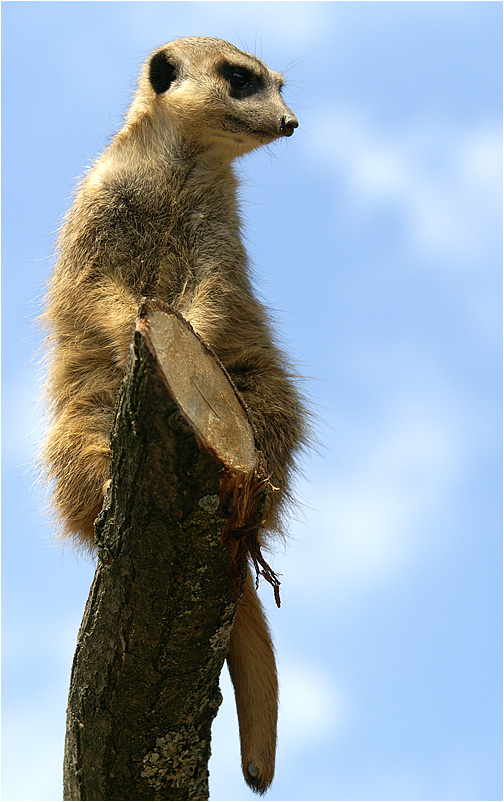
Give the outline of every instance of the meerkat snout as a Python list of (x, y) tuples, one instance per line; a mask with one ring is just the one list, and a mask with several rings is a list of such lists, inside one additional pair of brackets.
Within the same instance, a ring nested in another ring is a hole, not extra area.
[(297, 119), (293, 116), (287, 120), (285, 116), (282, 116), (280, 123), (280, 132), (285, 136), (291, 137), (295, 130), (299, 125)]

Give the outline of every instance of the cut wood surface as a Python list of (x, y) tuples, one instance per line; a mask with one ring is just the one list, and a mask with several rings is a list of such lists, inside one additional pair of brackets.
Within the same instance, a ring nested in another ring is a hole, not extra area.
[(181, 316), (161, 302), (146, 301), (136, 327), (145, 332), (162, 369), (170, 394), (207, 449), (211, 451), (223, 462), (235, 471), (252, 472), (257, 464), (257, 454), (250, 420), (225, 370), (216, 357)]
[(260, 514), (267, 485), (246, 409), (221, 365), (180, 316), (155, 301), (144, 303), (135, 330), (112, 435), (111, 485), (95, 527), (99, 561), (79, 633), (70, 686), (64, 768), (64, 798), (84, 800), (187, 800), (208, 798), (208, 760), (210, 753), (210, 726), (220, 703), (219, 678), (246, 570), (247, 540), (260, 526)]

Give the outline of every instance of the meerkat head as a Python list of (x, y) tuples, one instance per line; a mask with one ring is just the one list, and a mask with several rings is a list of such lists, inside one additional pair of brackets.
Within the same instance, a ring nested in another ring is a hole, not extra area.
[(192, 149), (204, 150), (217, 149), (233, 158), (278, 138), (291, 136), (299, 123), (280, 95), (284, 81), (280, 74), (271, 70), (259, 59), (221, 40), (201, 37), (191, 37), (171, 42), (154, 52), (143, 67), (136, 101), (131, 108), (135, 115), (141, 108), (155, 119), (156, 125), (165, 126), (174, 136), (175, 132)]

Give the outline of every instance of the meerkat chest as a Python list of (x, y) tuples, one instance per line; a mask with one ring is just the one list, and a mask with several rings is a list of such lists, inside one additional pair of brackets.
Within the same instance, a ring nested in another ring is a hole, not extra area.
[(165, 209), (167, 213), (158, 216), (161, 228), (157, 230), (159, 241), (163, 243), (160, 265), (160, 274), (167, 273), (172, 276), (180, 276), (184, 279), (191, 278), (198, 280), (210, 273), (220, 272), (229, 276), (233, 271), (240, 270), (245, 260), (245, 253), (241, 237), (240, 226), (236, 201), (227, 194), (217, 182), (214, 186), (208, 185), (191, 192), (192, 188), (182, 188), (178, 195), (175, 191)]
[(228, 221), (224, 221), (203, 211), (191, 209), (179, 221), (169, 221), (164, 229), (159, 232), (159, 239), (163, 244), (162, 248), (157, 252), (155, 261), (147, 266), (153, 293), (169, 303), (185, 287), (201, 283), (212, 278), (215, 283), (225, 284), (230, 291), (234, 280), (242, 272), (245, 261), (245, 253), (238, 228), (230, 226)]
[(116, 267), (147, 295), (161, 291), (166, 300), (190, 279), (197, 279), (209, 272), (222, 270), (227, 272), (231, 265), (239, 266), (245, 257), (240, 234), (240, 225), (235, 200), (227, 184), (219, 180), (198, 182), (196, 176), (190, 181), (183, 181), (178, 177), (115, 171), (106, 177), (94, 199), (100, 201), (92, 205), (94, 222), (104, 233), (104, 241), (108, 243), (109, 263), (112, 268)]

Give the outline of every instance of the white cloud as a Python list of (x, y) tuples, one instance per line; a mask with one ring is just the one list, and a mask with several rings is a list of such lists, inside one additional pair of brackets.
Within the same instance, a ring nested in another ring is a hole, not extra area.
[(280, 692), (279, 739), (285, 751), (292, 754), (294, 750), (307, 748), (311, 742), (323, 739), (329, 734), (339, 730), (344, 726), (348, 711), (348, 704), (342, 692), (338, 690), (333, 677), (329, 680), (318, 667), (294, 663), (290, 660), (283, 660), (279, 662)]
[(9, 422), (9, 426), (4, 426), (2, 434), (2, 449), (5, 468), (22, 467), (28, 472), (32, 472), (37, 444), (41, 439), (44, 425), (43, 416), (38, 400), (41, 388), (36, 383), (31, 372), (28, 367), (23, 366), (20, 371), (9, 376), (9, 382), (4, 384), (3, 403), (4, 420)]
[(365, 207), (391, 203), (403, 218), (404, 232), (410, 245), (420, 249), (425, 255), (445, 260), (478, 259), (478, 266), (499, 237), (501, 214), (502, 131), (495, 125), (478, 124), (465, 128), (426, 118), (408, 121), (392, 135), (381, 130), (379, 126), (355, 112), (339, 110), (306, 122), (313, 134), (309, 144), (310, 156), (336, 172), (339, 183), (342, 177), (359, 213)]
[[(270, 52), (284, 52), (288, 49), (290, 59), (300, 55), (299, 50), (305, 51), (307, 43), (318, 42), (330, 25), (333, 33), (336, 26), (330, 9), (319, 3), (296, 3), (287, 5), (283, 2), (265, 2), (243, 3), (234, 1), (225, 3), (185, 3), (178, 7), (173, 5), (154, 10), (133, 4), (128, 8), (127, 29), (134, 41), (138, 41), (139, 31), (144, 38), (152, 41), (153, 30), (164, 29), (167, 33), (155, 34), (161, 37), (159, 43), (183, 36), (204, 35), (227, 39), (238, 47), (254, 53), (260, 57), (264, 56), (262, 45)], [(283, 69), (284, 64), (272, 63), (274, 69)]]
[[(461, 494), (462, 481), (474, 481), (475, 466), (494, 448), (493, 415), (474, 391), (445, 377), (428, 354), (398, 346), (388, 352), (368, 348), (369, 371), (363, 357), (355, 361), (369, 377), (370, 386), (378, 397), (383, 394), (371, 419), (366, 420), (359, 411), (333, 416), (338, 422), (338, 470), (332, 457), (319, 462), (319, 480), (310, 472), (313, 484), (301, 486), (309, 505), (305, 512), (307, 524), (297, 526), (286, 555), (275, 555), (275, 568), (283, 574), (283, 594), (286, 599), (293, 596), (319, 603), (321, 593), (331, 603), (346, 603), (350, 597), (400, 581), (450, 547), (465, 501)], [(381, 371), (382, 386), (373, 373)]]
[(436, 414), (413, 402), (396, 411), (397, 416), (382, 429), (364, 452), (359, 448), (360, 466), (354, 464), (347, 477), (339, 477), (332, 487), (326, 488), (326, 497), (331, 500), (330, 509), (324, 508), (330, 520), (332, 557), (343, 580), (373, 581), (391, 574), (417, 549), (418, 523), (435, 508), (457, 472), (457, 446), (449, 426)]

